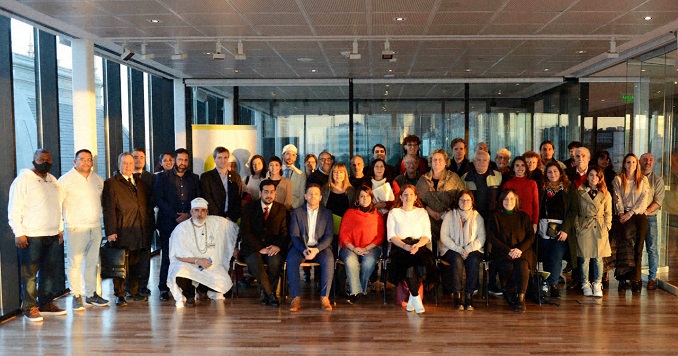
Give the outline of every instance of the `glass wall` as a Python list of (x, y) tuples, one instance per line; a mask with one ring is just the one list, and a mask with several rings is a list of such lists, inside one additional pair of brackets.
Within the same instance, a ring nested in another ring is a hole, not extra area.
[(15, 129), (16, 145), (16, 165), (18, 170), (25, 168), (31, 168), (33, 154), (38, 147), (38, 140), (36, 96), (36, 88), (34, 38), (34, 28), (28, 24), (12, 19), (11, 24), (12, 57), (13, 69), (13, 80)]

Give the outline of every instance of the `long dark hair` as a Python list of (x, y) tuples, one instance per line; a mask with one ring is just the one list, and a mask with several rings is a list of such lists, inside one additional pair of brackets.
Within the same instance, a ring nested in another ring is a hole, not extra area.
[(570, 182), (567, 176), (563, 170), (560, 166), (558, 162), (554, 161), (550, 161), (546, 166), (544, 170), (543, 181), (542, 187), (544, 189), (548, 186), (549, 182), (547, 172), (550, 167), (556, 167), (560, 174), (560, 178), (558, 183), (560, 183), (563, 185), (563, 189), (566, 193), (569, 190)]
[[(607, 186), (604, 179), (604, 173), (602, 168), (596, 165), (593, 165), (588, 167), (587, 174), (587, 178), (584, 184), (589, 187), (593, 189), (594, 188), (604, 195), (607, 190)], [(599, 180), (597, 187), (590, 187), (588, 181), (588, 176), (592, 171), (596, 171), (598, 176)]]
[(501, 191), (499, 199), (501, 207), (497, 210), (501, 211), (503, 208), (503, 201), (507, 196), (509, 193), (513, 193), (516, 199), (516, 206), (514, 207), (514, 211), (522, 211), (521, 206), (521, 202), (520, 197), (515, 189), (511, 188), (506, 188)]
[(255, 155), (250, 159), (249, 166), (252, 177), (253, 176), (257, 173), (254, 170), (253, 166), (252, 162), (253, 163), (255, 159), (260, 159), (262, 163), (262, 168), (259, 174), (261, 178), (266, 177), (268, 171), (266, 162), (262, 155)]
[(369, 195), (371, 199), (370, 204), (368, 207), (368, 211), (366, 211), (372, 213), (375, 209), (374, 206), (374, 202), (375, 198), (371, 188), (367, 186), (363, 185), (360, 185), (356, 190), (355, 200), (352, 208), (355, 209), (361, 210), (361, 206), (358, 199), (361, 192), (365, 192)]

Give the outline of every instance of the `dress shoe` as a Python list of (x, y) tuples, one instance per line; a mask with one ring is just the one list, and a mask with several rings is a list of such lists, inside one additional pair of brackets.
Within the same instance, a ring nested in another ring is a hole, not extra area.
[(518, 293), (516, 303), (513, 309), (516, 312), (524, 312), (526, 311), (525, 298), (525, 294), (523, 293)]
[(116, 306), (121, 306), (119, 307), (126, 306), (127, 306), (127, 302), (125, 298), (126, 297), (116, 297), (116, 303), (115, 301)]
[(134, 295), (133, 296), (133, 300), (136, 301), (148, 301), (148, 297), (140, 294), (136, 294)]
[(464, 310), (464, 306), (462, 304), (461, 293), (457, 292), (455, 293), (453, 293), (454, 309), (456, 310), (460, 310), (460, 311)]
[(626, 280), (619, 280), (618, 283), (618, 291), (620, 292), (624, 292), (628, 289), (629, 285), (629, 282)]
[(301, 305), (300, 297), (296, 296), (298, 297), (294, 297), (290, 303), (290, 311), (292, 312), (296, 312), (300, 309)]
[(638, 280), (636, 281), (632, 281), (632, 292), (640, 292), (642, 288), (642, 280)]
[(210, 299), (207, 294), (207, 292), (203, 292), (197, 291), (196, 298), (198, 301), (203, 302), (209, 301)]
[(278, 299), (275, 295), (269, 295), (267, 300), (267, 304), (270, 306), (275, 307), (279, 307), (280, 303)]
[(329, 297), (325, 296), (321, 297), (321, 308), (327, 311), (332, 311), (333, 309), (333, 308), (330, 302)]
[(189, 308), (194, 308), (196, 307), (196, 303), (194, 298), (187, 298), (186, 303), (186, 307)]
[(514, 293), (510, 292), (511, 291), (504, 290), (503, 293), (504, 298), (510, 307), (511, 308), (513, 309), (515, 307), (516, 303), (516, 301)]
[(657, 288), (657, 284), (656, 280), (652, 279), (649, 279), (647, 283), (647, 290), (656, 290)]
[(472, 297), (473, 299), (473, 294), (465, 294), (465, 298), (464, 305), (466, 310), (468, 311), (472, 311), (476, 308), (474, 308)]
[(556, 299), (560, 298), (560, 293), (557, 285), (551, 285), (549, 289), (549, 297), (552, 299)]
[(169, 292), (170, 291), (161, 291), (160, 294), (159, 299), (162, 301), (168, 301), (170, 299)]
[(354, 294), (348, 295), (347, 299), (347, 303), (352, 304), (352, 305), (356, 303), (360, 298), (362, 294), (360, 293), (356, 294)]
[(266, 294), (262, 293), (261, 297), (260, 295), (259, 304), (262, 305), (267, 305), (268, 303), (268, 296)]
[(139, 294), (147, 297), (150, 296), (151, 296), (151, 290), (146, 287), (140, 287), (139, 290)]

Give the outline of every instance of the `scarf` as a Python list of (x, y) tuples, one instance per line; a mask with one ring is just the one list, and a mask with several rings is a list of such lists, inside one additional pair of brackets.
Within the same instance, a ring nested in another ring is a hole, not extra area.
[(545, 189), (547, 198), (553, 198), (559, 191), (563, 191), (564, 189), (563, 185), (564, 184), (560, 183), (555, 187), (554, 187), (550, 184), (547, 185)]
[(454, 229), (451, 232), (451, 237), (453, 241), (457, 241), (461, 242), (461, 246), (464, 247), (468, 245), (471, 241), (472, 233), (472, 227), (475, 221), (475, 215), (473, 210), (463, 211), (459, 209), (455, 209), (450, 212), (452, 215), (452, 219), (456, 219), (459, 223), (460, 229)]

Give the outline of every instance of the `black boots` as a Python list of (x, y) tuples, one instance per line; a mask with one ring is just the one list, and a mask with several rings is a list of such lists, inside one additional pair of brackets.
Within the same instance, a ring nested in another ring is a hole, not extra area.
[(454, 294), (453, 292), (454, 305), (454, 309), (457, 310), (464, 310), (464, 308), (462, 304), (461, 293), (457, 292), (455, 292)]
[(506, 290), (502, 290), (503, 296), (504, 298), (507, 302), (511, 309), (512, 307), (512, 310), (515, 306), (516, 300), (515, 295), (513, 292)]
[(517, 299), (513, 309), (516, 312), (524, 312), (526, 311), (525, 300), (525, 295), (524, 293), (521, 293), (517, 294)]
[(472, 297), (472, 294), (465, 294), (465, 297), (464, 306), (467, 311), (473, 311), (474, 309)]
[(642, 280), (637, 280), (639, 281), (632, 281), (632, 292), (640, 292), (642, 288)]

